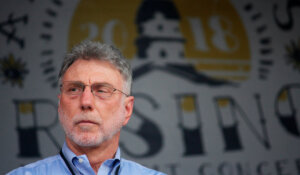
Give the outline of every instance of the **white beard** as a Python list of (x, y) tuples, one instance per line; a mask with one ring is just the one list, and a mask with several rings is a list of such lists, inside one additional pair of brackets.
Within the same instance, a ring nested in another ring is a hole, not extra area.
[[(62, 108), (60, 111), (59, 109), (59, 118), (64, 130), (67, 137), (76, 144), (82, 147), (93, 147), (98, 146), (105, 141), (110, 139), (117, 133), (121, 130), (125, 117), (119, 117), (115, 120), (113, 115), (111, 119), (110, 119), (104, 123), (101, 117), (98, 115), (94, 113), (88, 112), (90, 113), (81, 113), (71, 118), (65, 114), (65, 113)], [(81, 120), (90, 120), (98, 124), (98, 126), (97, 131), (93, 131), (93, 133), (91, 128), (87, 126), (80, 127), (74, 125)], [(123, 115), (119, 115), (117, 116), (121, 116)]]

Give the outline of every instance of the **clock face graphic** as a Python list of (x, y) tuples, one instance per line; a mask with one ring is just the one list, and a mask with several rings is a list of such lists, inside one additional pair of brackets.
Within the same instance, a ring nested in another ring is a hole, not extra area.
[[(85, 39), (100, 41), (116, 45), (133, 64), (139, 65), (134, 68), (134, 78), (137, 79), (150, 72), (155, 71), (160, 71), (169, 73), (175, 76), (183, 78), (193, 83), (206, 84), (213, 86), (231, 85), (235, 86), (249, 79), (254, 68), (252, 66), (253, 62), (246, 27), (243, 22), (234, 6), (228, 1), (203, 1), (199, 2), (192, 0), (185, 2), (179, 0), (169, 1), (157, 1), (153, 2), (147, 1), (132, 1), (129, 3), (118, 0), (114, 0), (114, 3), (109, 3), (105, 1), (81, 1), (75, 10), (73, 18), (70, 24), (69, 41), (69, 47)], [(258, 76), (261, 80), (267, 78), (267, 73), (273, 61), (267, 58), (272, 52), (268, 47), (260, 50), (261, 56), (258, 62), (262, 64), (258, 71)], [(254, 22), (262, 19), (258, 14), (254, 14), (252, 4), (245, 4), (243, 13), (248, 16), (254, 18)], [(271, 39), (267, 36), (262, 38), (260, 42), (266, 46), (271, 45)], [(258, 32), (263, 33), (267, 26), (257, 26)], [(120, 4), (120, 6), (115, 6), (112, 4)]]

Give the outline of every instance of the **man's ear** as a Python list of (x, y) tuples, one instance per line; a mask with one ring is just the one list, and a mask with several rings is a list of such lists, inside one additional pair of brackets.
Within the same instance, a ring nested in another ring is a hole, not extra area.
[(130, 97), (126, 97), (124, 104), (125, 110), (125, 119), (123, 125), (124, 126), (128, 123), (131, 117), (133, 111), (134, 101), (134, 97), (132, 96), (128, 96)]

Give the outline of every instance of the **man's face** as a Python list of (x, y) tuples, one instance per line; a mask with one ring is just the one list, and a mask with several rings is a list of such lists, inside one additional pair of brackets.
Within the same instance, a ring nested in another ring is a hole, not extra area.
[[(119, 137), (119, 132), (122, 126), (126, 125), (130, 118), (132, 111), (134, 98), (132, 96), (127, 97), (123, 94), (115, 91), (110, 98), (102, 99), (92, 94), (91, 90), (91, 86), (86, 86), (82, 94), (80, 95), (68, 95), (62, 92), (59, 96), (60, 101), (58, 110), (60, 121), (65, 131), (67, 142), (84, 147), (89, 147), (98, 146), (105, 141), (110, 139), (113, 137)], [(79, 59), (71, 65), (62, 78), (62, 82), (66, 82), (73, 81), (80, 82), (86, 85), (91, 85), (95, 83), (103, 83), (108, 84), (117, 89), (124, 91), (124, 82), (121, 75), (117, 69), (107, 62), (94, 59), (88, 60)]]

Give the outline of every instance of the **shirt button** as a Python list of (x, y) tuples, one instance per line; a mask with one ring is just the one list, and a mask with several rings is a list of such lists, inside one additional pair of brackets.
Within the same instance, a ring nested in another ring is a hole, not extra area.
[(81, 158), (79, 158), (79, 163), (83, 163), (84, 160)]

